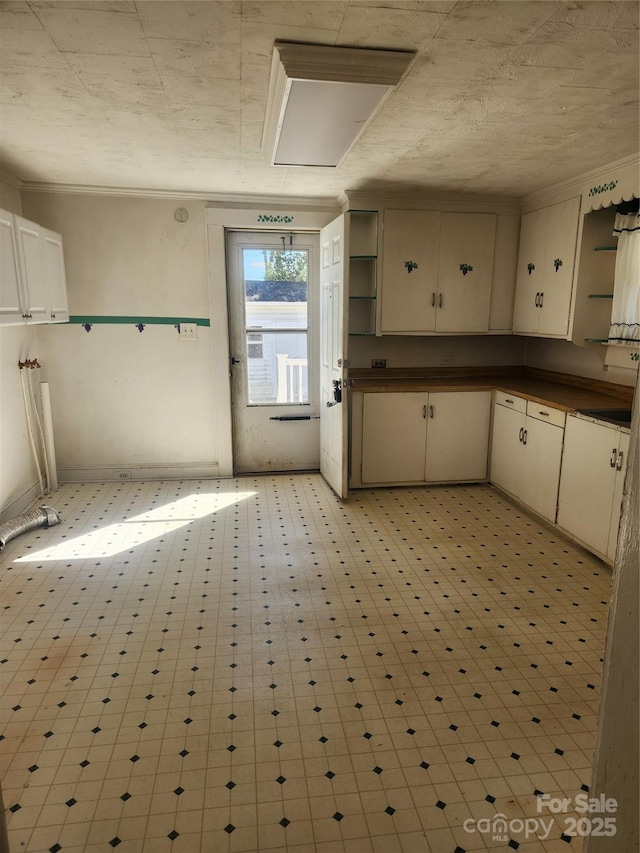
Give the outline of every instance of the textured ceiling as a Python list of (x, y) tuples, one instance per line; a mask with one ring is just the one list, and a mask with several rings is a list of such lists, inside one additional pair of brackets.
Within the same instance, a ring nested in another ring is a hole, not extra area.
[[(520, 196), (637, 151), (640, 146), (638, 122), (638, 4), (635, 0), (562, 2), (419, 0), (386, 0), (218, 2), (76, 2), (1, 2), (0, 7), (1, 108), (0, 169), (25, 181), (214, 193), (260, 193), (336, 197), (346, 189), (366, 191), (454, 191)], [(414, 65), (338, 169), (272, 167), (265, 160), (260, 149), (273, 42), (277, 39), (340, 45), (412, 49), (418, 53)]]

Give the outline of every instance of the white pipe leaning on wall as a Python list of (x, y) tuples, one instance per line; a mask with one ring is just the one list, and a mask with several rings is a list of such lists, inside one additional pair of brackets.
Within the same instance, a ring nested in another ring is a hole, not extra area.
[(31, 403), (37, 426), (42, 452), (42, 456), (44, 463), (46, 481), (46, 489), (48, 493), (51, 489), (49, 463), (46, 448), (44, 433), (38, 410), (31, 377), (31, 370), (26, 375), (28, 389)]
[(40, 390), (42, 409), (45, 451), (48, 462), (48, 468), (49, 490), (54, 490), (58, 488), (58, 484), (56, 460), (53, 431), (49, 386), (48, 382), (40, 382)]
[(34, 439), (30, 413), (30, 402), (23, 368), (20, 368), (20, 372), (27, 428), (33, 457), (35, 464), (38, 477), (38, 485), (40, 492), (40, 496), (44, 495), (43, 479), (39, 460)]

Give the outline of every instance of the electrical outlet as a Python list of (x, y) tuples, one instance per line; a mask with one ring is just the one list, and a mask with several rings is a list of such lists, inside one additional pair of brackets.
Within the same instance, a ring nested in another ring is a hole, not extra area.
[(118, 473), (118, 478), (123, 480), (127, 480), (131, 479), (131, 475), (130, 472), (126, 471), (122, 471)]
[(453, 366), (455, 360), (453, 355), (441, 355), (440, 358), (440, 366)]
[(186, 340), (193, 341), (197, 339), (197, 323), (180, 323), (180, 340)]
[(386, 366), (386, 359), (372, 359), (371, 362), (371, 367), (374, 368), (385, 368)]

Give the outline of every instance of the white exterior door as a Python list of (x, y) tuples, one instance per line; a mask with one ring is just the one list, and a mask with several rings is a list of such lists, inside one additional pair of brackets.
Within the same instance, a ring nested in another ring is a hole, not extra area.
[(318, 240), (317, 235), (306, 233), (252, 233), (230, 232), (227, 236), (230, 353), (231, 357), (234, 473), (298, 470), (317, 470), (319, 466), (318, 380), (316, 348), (317, 330), (314, 318)]
[(343, 214), (320, 231), (320, 237), (320, 433), (320, 469), (324, 478), (339, 497), (345, 499), (348, 493), (348, 412), (345, 355), (347, 351), (347, 306), (345, 282), (345, 218)]

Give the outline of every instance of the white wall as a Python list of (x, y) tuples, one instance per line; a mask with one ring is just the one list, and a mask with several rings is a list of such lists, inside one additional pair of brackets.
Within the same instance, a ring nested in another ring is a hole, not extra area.
[(386, 358), (388, 367), (431, 367), (440, 366), (442, 357), (454, 356), (454, 367), (471, 366), (519, 365), (523, 363), (524, 353), (524, 339), (508, 335), (509, 336), (425, 336), (421, 337), (407, 336), (352, 337), (350, 343), (350, 367), (366, 368), (371, 367), (371, 358)]
[[(2, 419), (0, 427), (0, 520), (5, 520), (22, 512), (38, 494), (36, 469), (29, 443), (18, 362), (36, 356), (38, 352), (36, 327), (18, 326), (4, 327), (0, 331), (0, 383), (2, 406)], [(20, 190), (15, 186), (0, 179), (0, 208), (16, 214), (22, 214)]]
[[(123, 469), (135, 476), (216, 476), (217, 470), (211, 339), (211, 329), (199, 325), (197, 342), (182, 341), (173, 325), (149, 325), (140, 333), (133, 324), (117, 325), (95, 324), (88, 334), (80, 324), (41, 327), (38, 332), (44, 376), (50, 383), (57, 461), (62, 481), (117, 476)], [(23, 192), (24, 215), (63, 235), (70, 315), (209, 318), (210, 314), (205, 209), (201, 202), (79, 194)], [(189, 222), (180, 225), (173, 216), (177, 206), (189, 210)]]
[(568, 341), (538, 338), (526, 338), (525, 364), (530, 367), (561, 372), (608, 382), (631, 386), (635, 385), (637, 370), (613, 367), (605, 368), (602, 361), (603, 354), (586, 347), (580, 347)]

